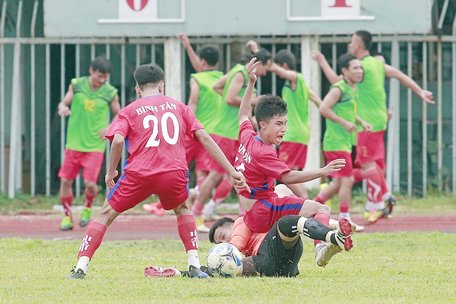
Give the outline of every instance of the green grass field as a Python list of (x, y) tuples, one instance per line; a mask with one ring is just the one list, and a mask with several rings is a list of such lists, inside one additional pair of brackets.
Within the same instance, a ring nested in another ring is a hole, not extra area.
[[(305, 250), (300, 265), (301, 274), (296, 278), (243, 278), (198, 280), (178, 277), (174, 278), (150, 279), (143, 276), (143, 268), (150, 265), (171, 266), (185, 270), (186, 260), (182, 244), (176, 240), (150, 241), (127, 241), (105, 242), (97, 252), (85, 280), (75, 281), (66, 279), (76, 260), (75, 256), (80, 241), (51, 241), (20, 239), (0, 239), (0, 303), (228, 303), (438, 303), (456, 303), (456, 234), (439, 233), (354, 234), (355, 248), (348, 253), (337, 254), (326, 268), (319, 268), (314, 262), (312, 242), (305, 238)], [(437, 195), (423, 199), (400, 197), (400, 205), (395, 209), (395, 214), (456, 214), (455, 196)], [(55, 198), (22, 196), (12, 201), (0, 194), (0, 213), (15, 213), (25, 210), (35, 212), (47, 212), (59, 201)], [(205, 255), (211, 246), (206, 240), (200, 243), (201, 261), (205, 263)], [(363, 204), (355, 195), (353, 212), (361, 212)], [(130, 212), (142, 212), (139, 207)]]
[[(215, 278), (204, 280), (181, 278), (150, 279), (143, 276), (144, 267), (150, 265), (174, 266), (183, 270), (187, 264), (180, 241), (135, 241), (107, 242), (102, 245), (95, 256), (85, 280), (69, 280), (65, 278), (75, 262), (75, 254), (79, 245), (79, 241), (50, 241), (15, 239), (0, 239), (0, 303), (218, 303), (428, 303), (456, 303), (456, 256), (454, 252), (456, 245), (456, 234), (434, 233), (398, 233), (394, 234), (361, 234), (353, 236), (357, 246), (350, 252), (336, 255), (326, 268), (318, 268), (314, 262), (312, 242), (305, 240), (305, 251), (300, 264), (301, 274), (296, 278), (235, 278), (229, 279)], [(201, 242), (201, 256), (210, 248), (209, 242)]]

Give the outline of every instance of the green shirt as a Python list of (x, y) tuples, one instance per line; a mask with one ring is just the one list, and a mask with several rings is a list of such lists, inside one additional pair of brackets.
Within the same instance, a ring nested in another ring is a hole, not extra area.
[(226, 84), (225, 83), (220, 110), (220, 115), (221, 119), (216, 125), (214, 129), (214, 133), (223, 137), (238, 140), (239, 126), (238, 118), (239, 106), (234, 106), (230, 105), (226, 102), (227, 94), (229, 88), (232, 80), (235, 75), (239, 72), (243, 74), (244, 80), (244, 84), (240, 91), (238, 95), (242, 98), (245, 92), (247, 86), (248, 80), (248, 72), (244, 65), (237, 64), (229, 71)]
[(381, 61), (371, 56), (367, 56), (361, 59), (362, 66), (364, 70), (364, 77), (363, 81), (357, 84), (359, 92), (359, 102), (357, 112), (360, 118), (366, 122), (372, 125), (372, 131), (374, 132), (386, 130), (388, 118), (386, 103), (386, 95), (384, 87), (385, 76), (384, 63)]
[(282, 89), (282, 98), (287, 104), (288, 113), (287, 114), (288, 119), (287, 126), (287, 131), (283, 139), (284, 141), (304, 144), (308, 145), (310, 134), (308, 123), (308, 118), (309, 114), (308, 109), (309, 89), (303, 78), (301, 73), (297, 73), (296, 86), (295, 90), (292, 90), (290, 82), (286, 81)]
[(198, 106), (195, 115), (200, 122), (208, 133), (210, 134), (214, 133), (214, 128), (217, 123), (222, 120), (219, 116), (218, 118), (222, 97), (212, 89), (215, 84), (223, 75), (222, 71), (212, 70), (209, 71), (205, 71), (193, 74), (190, 76), (198, 83), (199, 87)]
[(117, 89), (111, 85), (107, 83), (102, 86), (98, 90), (94, 91), (90, 88), (88, 77), (71, 79), (71, 83), (74, 95), (70, 106), (71, 113), (68, 124), (67, 135), (67, 141), (66, 148), (81, 152), (104, 152), (106, 145), (105, 141), (99, 138), (99, 131), (107, 127), (109, 123), (110, 105), (117, 93)]
[[(323, 141), (323, 151), (340, 151), (351, 152), (352, 148), (352, 141), (353, 137), (352, 133), (348, 131), (341, 125), (329, 119), (326, 119), (326, 129)], [(358, 96), (357, 90), (352, 88), (345, 80), (341, 80), (331, 86), (331, 89), (336, 88), (341, 91), (341, 97), (332, 108), (333, 112), (338, 116), (350, 122), (355, 123), (356, 119), (356, 108)]]

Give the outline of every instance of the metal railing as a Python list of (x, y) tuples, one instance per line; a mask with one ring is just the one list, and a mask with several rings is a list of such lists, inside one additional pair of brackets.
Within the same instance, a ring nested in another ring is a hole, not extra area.
[[(3, 2), (0, 27), (0, 191), (14, 196), (19, 190), (33, 195), (40, 193), (48, 195), (57, 193), (59, 182), (57, 175), (64, 149), (66, 120), (56, 115), (57, 104), (63, 98), (71, 78), (87, 74), (90, 59), (103, 54), (111, 60), (114, 66), (110, 82), (119, 89), (121, 105), (125, 106), (134, 96), (132, 72), (141, 63), (156, 62), (165, 68), (165, 42), (176, 38), (51, 38), (35, 37), (35, 27), (38, 2), (35, 0), (31, 25), (31, 37), (20, 37), (20, 21), (16, 29), (16, 37), (5, 37), (5, 26), (6, 2)], [(392, 190), (410, 194), (425, 195), (430, 187), (442, 191), (456, 191), (456, 36), (401, 35), (397, 36), (374, 36), (374, 49), (383, 53), (389, 63), (415, 79), (421, 86), (434, 92), (436, 105), (426, 105), (409, 91), (400, 86), (396, 80), (387, 81), (389, 106), (393, 111), (393, 117), (390, 121), (387, 137), (387, 180)], [(246, 41), (253, 38), (273, 53), (285, 48), (293, 52), (298, 60), (298, 68), (303, 71), (314, 90), (319, 91), (324, 95), (328, 88), (328, 82), (315, 71), (309, 72), (309, 45), (318, 45), (334, 67), (338, 56), (345, 52), (350, 36), (297, 37), (216, 37), (209, 38), (191, 37), (196, 48), (205, 43), (218, 44), (222, 52), (221, 70), (226, 71), (235, 64), (246, 50), (243, 46)], [(192, 70), (184, 51), (173, 62), (181, 67), (181, 77), (175, 77), (174, 81), (181, 87), (183, 101), (188, 95), (188, 79)], [(269, 75), (258, 81), (258, 90), (262, 93), (280, 94), (282, 81), (274, 75)], [(320, 127), (313, 134), (315, 140), (320, 141)], [(76, 185), (76, 194), (80, 193), (81, 184), (78, 178)], [(106, 166), (110, 158), (106, 152)], [(21, 18), (21, 7), (16, 20)], [(318, 163), (319, 155), (313, 161)]]

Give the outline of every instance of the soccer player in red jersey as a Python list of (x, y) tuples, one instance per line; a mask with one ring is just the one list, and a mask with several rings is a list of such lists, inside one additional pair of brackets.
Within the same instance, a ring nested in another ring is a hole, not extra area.
[(251, 110), (251, 99), (256, 78), (256, 62), (254, 57), (247, 66), (248, 74), (248, 84), (240, 106), (238, 118), (240, 126), (239, 135), (239, 146), (235, 161), (235, 168), (244, 174), (247, 183), (251, 188), (251, 193), (242, 189), (238, 189), (240, 203), (245, 210), (244, 221), (246, 225), (252, 233), (263, 233), (268, 231), (279, 218), (288, 215), (300, 215), (307, 218), (312, 217), (324, 225), (329, 226), (330, 208), (317, 202), (303, 199), (293, 195), (279, 197), (274, 191), (275, 180), (279, 179), (286, 184), (302, 183), (319, 177), (327, 175), (344, 167), (346, 160), (338, 159), (331, 162), (325, 167), (316, 170), (302, 171), (290, 170), (286, 164), (278, 159), (277, 153), (273, 145), (280, 145), (286, 132), (287, 114), (286, 104), (281, 98), (273, 96), (262, 96), (255, 108), (255, 117), (258, 124), (258, 134), (254, 129), (249, 119), (249, 114)]
[[(69, 277), (78, 279), (86, 277), (89, 262), (100, 245), (107, 228), (119, 214), (137, 205), (152, 194), (157, 194), (165, 210), (173, 209), (177, 218), (178, 231), (187, 253), (190, 277), (206, 278), (207, 274), (201, 271), (198, 255), (198, 241), (194, 217), (185, 203), (188, 196), (188, 168), (185, 152), (185, 137), (194, 136), (228, 173), (238, 186), (245, 182), (243, 176), (233, 168), (220, 149), (210, 137), (188, 107), (182, 103), (164, 95), (164, 71), (157, 65), (144, 65), (137, 68), (134, 74), (137, 93), (141, 98), (121, 110), (107, 132), (106, 137), (112, 141), (110, 163), (105, 179), (107, 185), (111, 188), (102, 211), (89, 226), (79, 249), (77, 264)], [(114, 179), (118, 173), (116, 169), (120, 159), (126, 138), (128, 138), (129, 157), (123, 173), (115, 184)]]

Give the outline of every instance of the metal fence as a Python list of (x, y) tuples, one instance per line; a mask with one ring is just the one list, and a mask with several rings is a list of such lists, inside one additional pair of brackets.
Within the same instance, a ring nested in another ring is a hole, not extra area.
[[(23, 1), (17, 2), (15, 33), (6, 33), (7, 1), (2, 2), (0, 30), (0, 192), (7, 192), (11, 198), (19, 192), (50, 195), (58, 192), (59, 182), (57, 175), (64, 149), (66, 120), (57, 116), (57, 105), (63, 97), (72, 78), (87, 74), (90, 61), (98, 55), (104, 55), (114, 64), (110, 82), (119, 89), (121, 105), (125, 105), (135, 98), (133, 72), (138, 65), (155, 61), (167, 71), (167, 93), (186, 101), (188, 94), (188, 81), (192, 68), (177, 38), (83, 38), (66, 39), (35, 37), (39, 1), (25, 3), (33, 6), (26, 22), (22, 21)], [(373, 49), (382, 53), (388, 63), (400, 69), (418, 82), (421, 86), (434, 92), (436, 105), (426, 105), (395, 80), (387, 81), (388, 102), (393, 114), (387, 134), (387, 180), (392, 190), (414, 195), (425, 195), (429, 189), (456, 192), (456, 70), (456, 36), (432, 36), (410, 35), (406, 36), (375, 36)], [(326, 94), (329, 84), (309, 56), (312, 49), (321, 49), (334, 68), (338, 56), (347, 51), (348, 36), (295, 36), (291, 37), (232, 37), (192, 38), (195, 48), (207, 43), (218, 45), (222, 53), (220, 69), (227, 72), (247, 51), (244, 46), (245, 41), (253, 38), (274, 55), (280, 49), (288, 49), (296, 55), (299, 68), (314, 91)], [(311, 104), (312, 135), (308, 159), (311, 167), (320, 166), (320, 146), (321, 134), (324, 129), (316, 109)], [(280, 94), (283, 81), (272, 74), (262, 78), (258, 83), (258, 92), (263, 93)], [(78, 178), (75, 186), (76, 194), (80, 193), (81, 184)], [(22, 24), (27, 24), (28, 38), (24, 38)], [(110, 157), (106, 152), (106, 165)]]
[[(57, 193), (59, 182), (57, 175), (63, 153), (65, 140), (65, 120), (56, 115), (56, 106), (66, 92), (71, 78), (86, 74), (91, 59), (99, 55), (106, 55), (113, 63), (114, 67), (110, 82), (118, 88), (122, 106), (126, 105), (134, 96), (132, 72), (139, 64), (154, 62), (165, 66), (165, 39), (52, 39), (32, 38), (0, 38), (0, 108), (1, 142), (0, 161), (1, 191), (13, 195), (19, 191), (33, 194), (40, 193), (48, 195)], [(456, 192), (456, 153), (454, 145), (456, 134), (456, 75), (456, 37), (416, 36), (376, 36), (374, 50), (381, 51), (389, 64), (399, 68), (424, 87), (434, 92), (436, 105), (426, 105), (394, 80), (387, 82), (389, 107), (393, 113), (387, 136), (387, 179), (393, 190), (411, 194), (425, 195), (429, 188)], [(248, 38), (225, 37), (221, 38), (194, 38), (195, 48), (205, 43), (218, 44), (223, 54), (221, 69), (226, 71), (235, 64), (245, 51), (243, 44)], [(274, 53), (283, 48), (291, 50), (298, 57), (299, 69), (306, 70), (306, 66), (300, 66), (310, 58), (302, 58), (303, 37), (256, 37), (260, 44)], [(334, 67), (338, 56), (346, 51), (348, 36), (336, 37), (313, 37)], [(180, 57), (175, 59), (177, 65), (181, 61), (182, 72), (176, 81), (184, 88), (181, 98), (186, 100), (189, 74), (193, 71), (183, 51)], [(268, 75), (258, 83), (260, 93), (280, 94), (282, 82), (275, 75)], [(329, 85), (323, 76), (318, 76), (323, 97)], [(80, 186), (78, 182), (75, 187), (78, 194)]]

